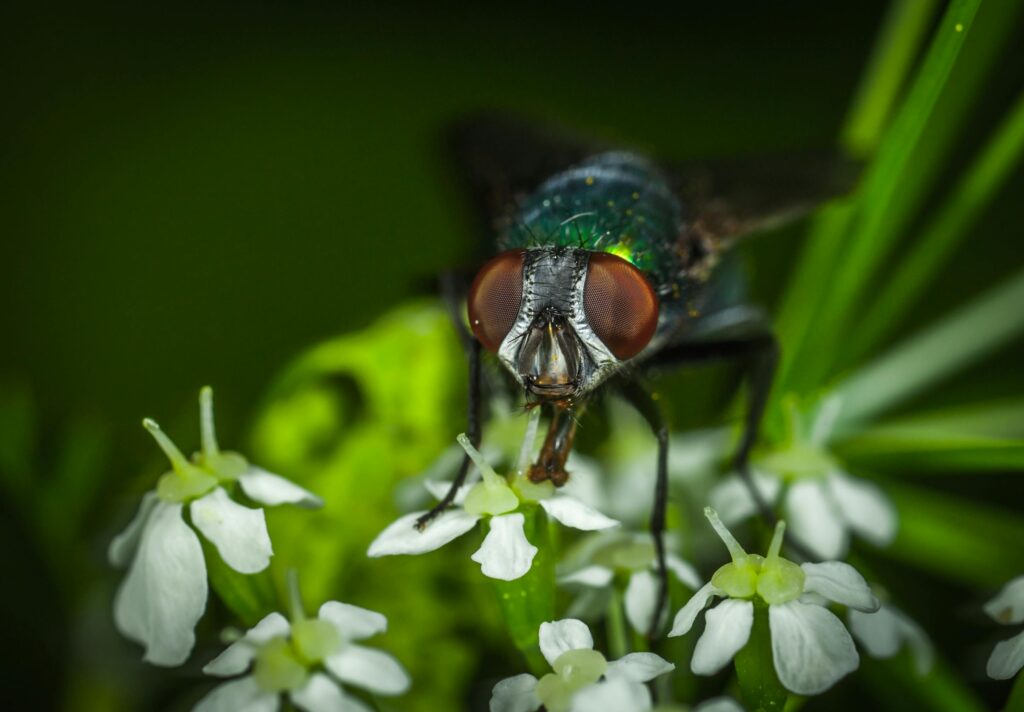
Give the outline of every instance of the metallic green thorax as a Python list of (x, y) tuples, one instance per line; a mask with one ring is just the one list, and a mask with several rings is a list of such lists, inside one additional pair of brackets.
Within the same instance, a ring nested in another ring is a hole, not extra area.
[(628, 260), (647, 274), (660, 296), (678, 295), (676, 280), (683, 267), (678, 242), (683, 226), (682, 209), (662, 173), (646, 159), (631, 153), (614, 152), (596, 155), (573, 167), (548, 179), (524, 202), (499, 241), (500, 249), (546, 247), (575, 247), (614, 254)]

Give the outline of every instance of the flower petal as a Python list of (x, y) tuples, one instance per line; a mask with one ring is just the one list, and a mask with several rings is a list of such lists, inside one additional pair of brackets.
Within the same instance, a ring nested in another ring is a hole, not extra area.
[(592, 565), (580, 569), (559, 579), (559, 584), (578, 584), (593, 588), (603, 588), (609, 585), (614, 577), (614, 572), (610, 569), (602, 566)]
[(209, 540), (215, 545), (223, 560), (233, 569), (244, 574), (258, 573), (266, 568), (273, 553), (263, 510), (249, 508), (234, 502), (223, 488), (218, 487), (210, 493), (190, 504), (192, 524)]
[(489, 707), (490, 712), (535, 712), (542, 704), (535, 692), (538, 680), (531, 674), (521, 674), (500, 681), (494, 686)]
[(627, 618), (634, 630), (645, 635), (650, 629), (657, 602), (660, 583), (656, 575), (648, 570), (641, 570), (633, 573), (629, 580), (624, 599), (624, 606)]
[(804, 590), (813, 593), (817, 593), (834, 602), (867, 612), (878, 611), (879, 603), (861, 574), (848, 564), (837, 561), (826, 561), (819, 563), (802, 563), (801, 567), (806, 575)]
[(896, 654), (904, 641), (908, 643), (912, 651), (916, 669), (919, 675), (925, 675), (930, 671), (934, 663), (934, 651), (931, 641), (919, 625), (896, 607), (888, 604), (882, 604), (876, 613), (865, 613), (852, 609), (848, 610), (848, 619), (852, 633), (872, 657), (883, 659), (891, 658)]
[(898, 625), (896, 620), (888, 606), (882, 605), (879, 610), (873, 613), (866, 613), (853, 609), (849, 610), (847, 616), (851, 633), (865, 648), (869, 655), (876, 658), (885, 659), (893, 657), (898, 651), (902, 642)]
[(984, 605), (985, 611), (994, 621), (1005, 624), (1016, 624), (1024, 622), (1024, 576), (1019, 576), (1005, 585), (996, 596)]
[(712, 597), (723, 595), (710, 581), (709, 582), (695, 592), (681, 610), (676, 614), (669, 637), (684, 635), (690, 630), (697, 616), (708, 604)]
[(111, 564), (119, 568), (123, 568), (129, 564), (137, 549), (145, 526), (153, 509), (159, 501), (155, 491), (149, 491), (144, 494), (138, 509), (132, 520), (126, 528), (112, 540), (108, 548), (108, 559)]
[(404, 554), (420, 554), (435, 550), (471, 530), (479, 519), (479, 516), (468, 514), (461, 509), (456, 508), (444, 511), (428, 524), (422, 532), (415, 527), (416, 520), (426, 512), (414, 512), (401, 517), (386, 528), (371, 544), (367, 552), (369, 557)]
[(691, 663), (691, 669), (695, 674), (706, 675), (713, 675), (723, 668), (748, 641), (753, 623), (753, 602), (745, 600), (727, 599), (706, 613), (706, 628), (696, 645)]
[(827, 480), (834, 502), (851, 529), (865, 539), (878, 546), (887, 546), (895, 539), (897, 528), (897, 516), (895, 508), (891, 502), (877, 486), (863, 479), (851, 477), (841, 472), (833, 472), (828, 475)]
[(556, 621), (542, 623), (539, 630), (539, 647), (546, 660), (553, 666), (555, 661), (564, 653), (571, 650), (588, 649), (593, 649), (593, 640), (592, 635), (587, 625), (578, 619), (564, 619)]
[(520, 578), (529, 571), (538, 549), (527, 540), (524, 531), (525, 516), (519, 512), (491, 517), (490, 529), (479, 549), (471, 556), (472, 560), (480, 564), (483, 574), (491, 578), (508, 581)]
[[(713, 487), (709, 494), (709, 505), (717, 511), (721, 520), (728, 525), (733, 525), (750, 517), (757, 513), (758, 508), (746, 483), (737, 475), (730, 475)], [(754, 484), (764, 501), (770, 504), (774, 503), (778, 497), (781, 486), (781, 480), (773, 474), (755, 468), (751, 473)]]
[(114, 615), (116, 626), (127, 637), (146, 646), (144, 660), (156, 665), (174, 666), (183, 663), (195, 645), (194, 626), (205, 610), (207, 595), (206, 574), (201, 545), (196, 534), (182, 519), (182, 504), (159, 501), (155, 506), (145, 527), (130, 569), (115, 598)]
[(321, 606), (318, 613), (318, 617), (331, 623), (336, 627), (343, 640), (361, 640), (385, 632), (387, 628), (387, 620), (385, 616), (377, 612), (337, 601), (328, 601)]
[(236, 712), (241, 709), (250, 712), (276, 712), (279, 708), (279, 699), (276, 693), (264, 691), (250, 675), (242, 678), (226, 682), (216, 687), (196, 704), (192, 712)]
[(652, 701), (647, 687), (640, 683), (631, 682), (624, 679), (611, 679), (584, 687), (573, 696), (570, 712), (594, 712), (594, 710), (613, 710), (617, 712), (642, 712), (651, 709)]
[(250, 498), (265, 505), (272, 506), (283, 504), (292, 504), (305, 508), (319, 508), (323, 506), (323, 501), (320, 497), (285, 478), (256, 467), (251, 467), (239, 477), (239, 483), (244, 493)]
[(585, 531), (601, 530), (619, 526), (619, 521), (610, 518), (571, 496), (557, 494), (554, 496), (539, 502), (549, 516), (565, 526)]
[(987, 668), (987, 674), (994, 679), (1009, 679), (1018, 673), (1024, 666), (1024, 631), (1007, 640), (997, 643), (988, 661)]
[(342, 649), (326, 658), (324, 662), (327, 669), (339, 680), (361, 687), (377, 694), (390, 695), (400, 695), (407, 691), (410, 685), (409, 676), (397, 660), (385, 652), (355, 644), (346, 644)]
[(328, 676), (322, 673), (313, 673), (304, 686), (290, 693), (291, 700), (298, 707), (308, 712), (372, 712), (371, 708), (355, 698), (344, 694), (338, 684)]
[(771, 633), (774, 665), (780, 681), (788, 690), (797, 694), (809, 695), (821, 693), (859, 666), (859, 657), (850, 635), (837, 617), (825, 608), (795, 600), (784, 604), (769, 606), (769, 622)]
[(665, 660), (656, 654), (648, 652), (634, 652), (626, 655), (619, 659), (609, 663), (606, 675), (609, 679), (619, 678), (635, 682), (646, 682), (675, 669), (675, 665)]
[(798, 481), (790, 486), (785, 499), (786, 518), (793, 535), (800, 543), (822, 559), (835, 559), (845, 554), (848, 547), (848, 533), (830, 498), (826, 494), (823, 483), (819, 481)]
[(667, 553), (665, 559), (668, 570), (674, 574), (677, 579), (686, 586), (695, 590), (699, 589), (703, 583), (701, 577), (693, 566), (676, 555), (671, 553)]
[(279, 613), (275, 612), (263, 618), (239, 640), (227, 647), (222, 653), (205, 665), (202, 669), (205, 674), (224, 677), (237, 675), (245, 671), (255, 657), (257, 646), (279, 636), (287, 636), (290, 631), (290, 625), (286, 618)]
[(744, 712), (743, 707), (736, 701), (729, 697), (722, 696), (707, 700), (697, 705), (692, 712)]

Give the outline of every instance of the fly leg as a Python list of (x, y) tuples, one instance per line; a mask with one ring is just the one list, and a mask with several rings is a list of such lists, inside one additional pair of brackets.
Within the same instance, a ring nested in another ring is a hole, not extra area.
[(656, 436), (658, 445), (656, 483), (650, 525), (650, 529), (655, 548), (659, 586), (657, 599), (650, 625), (646, 634), (648, 639), (652, 640), (657, 632), (668, 597), (668, 579), (664, 536), (668, 491), (668, 429), (660, 409), (652, 395), (636, 381), (626, 380), (623, 384), (623, 395), (637, 410), (649, 425)]
[[(469, 339), (467, 354), (469, 359), (468, 418), (467, 434), (474, 447), (479, 447), (481, 436), (481, 345), (476, 339)], [(420, 532), (435, 518), (452, 504), (459, 489), (464, 484), (471, 462), (468, 454), (464, 456), (458, 472), (447, 493), (433, 508), (417, 519), (415, 526)]]
[[(738, 360), (744, 363), (747, 372), (748, 386), (747, 405), (740, 442), (733, 463), (765, 523), (770, 527), (774, 527), (777, 520), (774, 511), (754, 483), (749, 464), (750, 454), (756, 442), (761, 422), (769, 397), (779, 358), (778, 340), (769, 332), (761, 331), (749, 337), (714, 341), (682, 343), (656, 356), (657, 365), (692, 365), (727, 360)], [(787, 544), (798, 556), (810, 560), (814, 558), (803, 544), (787, 533)]]

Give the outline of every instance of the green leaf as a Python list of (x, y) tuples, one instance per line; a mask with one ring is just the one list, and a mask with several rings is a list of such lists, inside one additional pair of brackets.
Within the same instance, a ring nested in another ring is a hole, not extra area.
[(749, 640), (745, 646), (737, 653), (734, 660), (739, 685), (746, 708), (752, 712), (762, 712), (779, 711), (785, 709), (789, 693), (781, 684), (775, 672), (768, 617), (768, 608), (763, 604), (755, 603), (754, 620)]
[(892, 546), (878, 551), (880, 555), (901, 561), (913, 567), (929, 570), (948, 579), (984, 587), (996, 587), (1024, 571), (1024, 549), (1019, 545), (1024, 539), (1024, 521), (1009, 512), (918, 487), (889, 483), (885, 487), (886, 493), (894, 503), (899, 514), (899, 533)]
[(846, 379), (834, 389), (842, 404), (836, 427), (842, 429), (864, 422), (907, 399), (988, 353), (1015, 336), (1024, 326), (1024, 271), (960, 310), (894, 348)]
[(539, 650), (539, 628), (542, 622), (555, 620), (555, 563), (556, 557), (548, 532), (548, 523), (538, 507), (532, 507), (524, 511), (525, 520), (524, 529), (527, 539), (537, 547), (538, 551), (527, 574), (513, 581), (494, 581), (507, 629), (515, 645), (523, 654), (533, 675), (540, 676), (550, 671), (550, 667)]

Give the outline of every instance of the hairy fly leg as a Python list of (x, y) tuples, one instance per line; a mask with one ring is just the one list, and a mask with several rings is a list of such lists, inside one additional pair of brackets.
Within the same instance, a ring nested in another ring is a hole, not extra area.
[[(467, 434), (474, 447), (479, 447), (481, 439), (481, 346), (478, 340), (470, 338), (468, 343), (467, 354), (469, 362), (468, 405), (468, 417)], [(452, 504), (459, 489), (464, 483), (472, 461), (467, 453), (463, 458), (458, 472), (447, 493), (432, 509), (416, 520), (415, 527), (421, 531), (435, 518)]]
[(652, 395), (636, 381), (626, 379), (622, 384), (622, 394), (639, 412), (651, 428), (657, 438), (658, 446), (656, 482), (650, 525), (651, 534), (654, 542), (657, 560), (657, 571), (659, 579), (659, 591), (651, 623), (647, 633), (648, 639), (653, 639), (659, 626), (668, 596), (668, 580), (664, 539), (664, 534), (668, 493), (668, 429), (660, 409)]
[[(765, 523), (770, 528), (774, 528), (777, 518), (773, 510), (754, 483), (749, 462), (751, 452), (757, 440), (761, 423), (770, 394), (779, 359), (779, 344), (772, 332), (762, 331), (747, 337), (718, 340), (682, 342), (658, 354), (651, 365), (662, 366), (696, 365), (723, 361), (739, 361), (744, 365), (748, 382), (747, 403), (739, 446), (733, 460), (733, 465), (740, 475)], [(813, 559), (806, 547), (789, 534), (787, 544), (800, 558)]]

